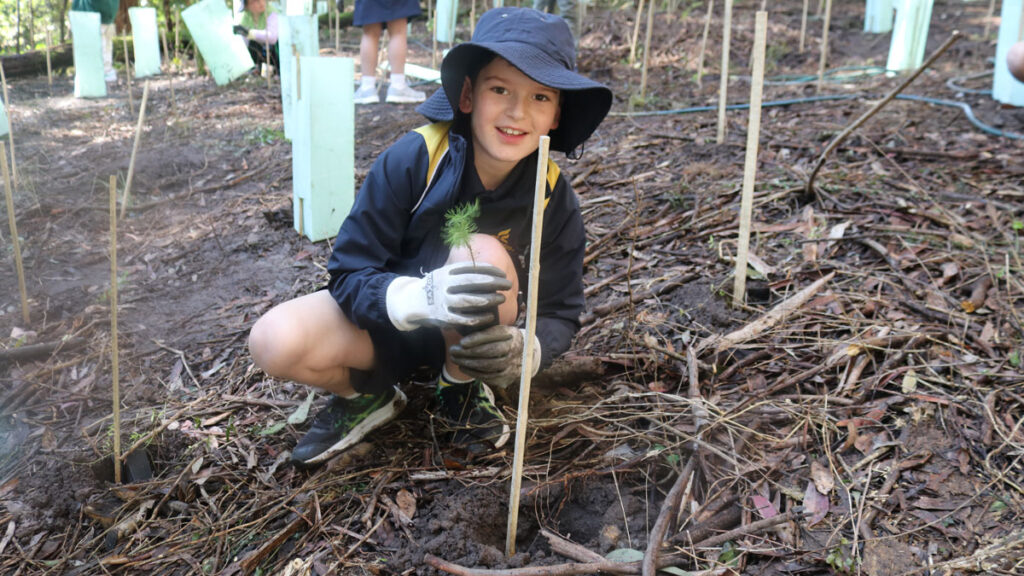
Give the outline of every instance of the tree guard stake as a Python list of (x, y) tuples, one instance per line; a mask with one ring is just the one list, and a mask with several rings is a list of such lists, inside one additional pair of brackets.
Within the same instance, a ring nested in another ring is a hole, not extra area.
[(118, 339), (117, 308), (117, 246), (116, 175), (111, 175), (109, 181), (110, 252), (111, 272), (111, 284), (109, 294), (111, 329), (111, 349), (112, 401), (113, 451), (114, 473), (115, 483), (120, 484), (122, 479), (120, 436), (120, 417)]
[(737, 306), (742, 304), (744, 297), (749, 248), (749, 243), (752, 215), (752, 201), (756, 176), (764, 72), (767, 22), (767, 12), (758, 10), (755, 19), (755, 32), (752, 59), (752, 70), (751, 93), (748, 124), (746, 154), (741, 199), (739, 236), (734, 275), (733, 304)]
[(139, 143), (144, 120), (145, 116), (146, 104), (148, 97), (148, 87), (149, 85), (148, 80), (144, 83), (144, 88), (142, 100), (140, 104), (140, 110), (129, 166), (122, 202), (120, 217), (124, 218), (130, 198), (130, 192), (134, 170), (134, 165)]
[(11, 235), (17, 273), (23, 319), (26, 325), (29, 323), (30, 319), (22, 259), (14, 209), (12, 186), (8, 169), (6, 145), (0, 140), (0, 168), (3, 176), (9, 225)]
[(539, 258), (542, 241), (544, 199), (547, 182), (547, 172), (550, 137), (546, 135), (540, 137), (532, 226), (526, 316), (526, 335), (524, 341), (521, 378), (516, 425), (515, 444), (509, 505), (506, 547), (506, 556), (515, 555), (515, 546), (519, 504), (524, 457), (530, 388), (532, 376), (531, 370), (536, 329), (537, 303), (537, 293), (540, 265)]
[(718, 112), (717, 135), (717, 143), (721, 144), (725, 143), (727, 127), (726, 122), (726, 111), (727, 91), (729, 72), (729, 57), (733, 0), (725, 0), (722, 47), (719, 100)]

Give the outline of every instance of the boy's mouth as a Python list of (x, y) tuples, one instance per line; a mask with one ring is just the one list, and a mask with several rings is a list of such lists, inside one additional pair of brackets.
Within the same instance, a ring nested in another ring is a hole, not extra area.
[(527, 133), (524, 131), (517, 130), (513, 128), (499, 127), (498, 130), (504, 134), (510, 136), (521, 136)]

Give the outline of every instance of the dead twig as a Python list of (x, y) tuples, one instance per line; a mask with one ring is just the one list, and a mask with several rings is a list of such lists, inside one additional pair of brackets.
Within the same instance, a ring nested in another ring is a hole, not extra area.
[(832, 151), (854, 131), (872, 117), (906, 88), (925, 70), (929, 67), (949, 48), (963, 35), (955, 29), (945, 43), (929, 56), (923, 64), (881, 100), (838, 134), (826, 147), (817, 161), (809, 177), (804, 191), (806, 196), (812, 197), (815, 191), (814, 186), (814, 180)]

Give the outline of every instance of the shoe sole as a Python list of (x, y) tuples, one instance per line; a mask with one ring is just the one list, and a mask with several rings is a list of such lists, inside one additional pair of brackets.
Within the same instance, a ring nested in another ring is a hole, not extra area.
[(421, 99), (398, 97), (387, 97), (385, 102), (390, 103), (404, 104), (411, 103), (420, 103), (425, 101), (425, 98)]
[(359, 442), (371, 431), (391, 420), (405, 407), (407, 399), (403, 392), (396, 388), (395, 395), (391, 402), (383, 406), (353, 428), (351, 432), (335, 444), (331, 446), (313, 458), (299, 462), (303, 466), (311, 466), (319, 464), (329, 459), (335, 455), (346, 450)]
[(370, 97), (368, 98), (359, 98), (353, 100), (354, 104), (374, 104), (379, 103), (379, 97)]
[(487, 384), (481, 382), (480, 384), (486, 396), (492, 405), (494, 405), (498, 411), (502, 424), (502, 434), (493, 442), (494, 449), (498, 449), (505, 445), (510, 436), (510, 429), (506, 420), (503, 415), (500, 414), (500, 409), (497, 409), (493, 392)]

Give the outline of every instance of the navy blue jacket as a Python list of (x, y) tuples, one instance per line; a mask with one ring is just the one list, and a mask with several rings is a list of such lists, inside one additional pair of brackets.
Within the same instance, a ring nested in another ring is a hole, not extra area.
[[(348, 318), (371, 335), (379, 363), (401, 362), (386, 352), (397, 349), (388, 342), (404, 337), (389, 320), (386, 304), (387, 287), (397, 275), (418, 276), (444, 265), (449, 253), (441, 234), (446, 212), (458, 203), (468, 154), (467, 141), (446, 122), (427, 125), (409, 133), (383, 152), (373, 164), (349, 214), (339, 230), (328, 266), (330, 292)], [(582, 275), (585, 237), (578, 199), (554, 162), (549, 160), (539, 278), (537, 332), (542, 351), (542, 368), (547, 366), (570, 347), (571, 340), (580, 327), (579, 319), (584, 307)], [(490, 205), (499, 206), (507, 221), (501, 229), (479, 231), (497, 236), (514, 256), (529, 253), (534, 176), (519, 179), (529, 184), (518, 186)], [(495, 213), (488, 214), (488, 200), (482, 202), (483, 219), (494, 223)], [(394, 375), (400, 379), (408, 376), (413, 366)], [(520, 275), (520, 288), (527, 290), (527, 277)], [(536, 166), (536, 154), (529, 165)]]

